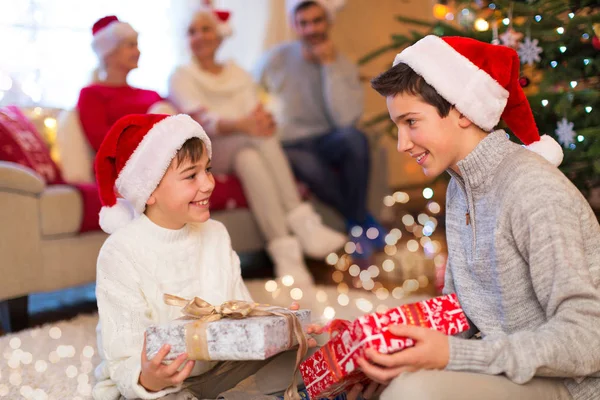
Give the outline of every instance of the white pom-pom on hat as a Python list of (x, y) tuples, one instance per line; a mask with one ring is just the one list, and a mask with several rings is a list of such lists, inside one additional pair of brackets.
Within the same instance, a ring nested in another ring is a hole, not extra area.
[(113, 233), (133, 220), (136, 215), (132, 205), (126, 200), (118, 197), (116, 205), (110, 206), (103, 206), (100, 211), (99, 218), (99, 222), (100, 226), (104, 232), (111, 234)]

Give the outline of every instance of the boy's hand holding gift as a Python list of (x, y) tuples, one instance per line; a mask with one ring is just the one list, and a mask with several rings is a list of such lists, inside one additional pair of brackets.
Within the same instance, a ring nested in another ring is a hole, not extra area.
[(377, 313), (366, 315), (352, 322), (344, 321), (334, 321), (331, 330), (338, 332), (328, 343), (300, 365), (301, 370), (310, 398), (331, 397), (348, 390), (351, 396), (365, 389), (365, 393), (370, 395), (380, 389), (372, 381), (385, 385), (400, 372), (425, 368), (443, 368), (447, 364), (449, 355), (447, 335), (457, 334), (468, 329), (468, 323), (455, 295), (448, 295), (391, 309), (384, 313)]
[(391, 354), (383, 354), (372, 348), (365, 350), (365, 357), (360, 357), (356, 360), (361, 369), (372, 381), (385, 385), (403, 372), (411, 372), (422, 369), (444, 369), (449, 362), (449, 347), (448, 336), (442, 332), (423, 327), (404, 325), (393, 325), (389, 327), (389, 332), (399, 337), (404, 337), (412, 339), (414, 343), (413, 347)]
[[(324, 329), (321, 325), (317, 324), (308, 324), (305, 328), (305, 333), (309, 335), (314, 334), (319, 335), (323, 333)], [(315, 339), (309, 336), (308, 341), (308, 348), (312, 348), (317, 346), (317, 343)], [(295, 311), (300, 310), (300, 306), (298, 302), (294, 301), (289, 308), (290, 310)]]
[(395, 378), (404, 372), (411, 372), (423, 369), (444, 369), (449, 361), (449, 349), (448, 336), (444, 333), (423, 327), (406, 325), (390, 325), (389, 332), (399, 337), (411, 338), (414, 342), (414, 346), (403, 351), (391, 354), (383, 354), (374, 349), (370, 348), (365, 351), (365, 357), (358, 357), (357, 362), (361, 370), (371, 381), (365, 388), (360, 384), (354, 386), (348, 393), (347, 400), (357, 400), (361, 397), (368, 400), (376, 393), (381, 391)]
[[(162, 346), (158, 352), (152, 359), (148, 359), (147, 355), (146, 338), (144, 334), (144, 345), (141, 357), (141, 371), (139, 379), (140, 384), (149, 391), (157, 392), (171, 386), (177, 386), (190, 376), (195, 363), (187, 359), (187, 354), (180, 354), (170, 365), (164, 365), (163, 361), (170, 351), (170, 346), (166, 344)], [(179, 372), (179, 368), (185, 364), (185, 366)]]

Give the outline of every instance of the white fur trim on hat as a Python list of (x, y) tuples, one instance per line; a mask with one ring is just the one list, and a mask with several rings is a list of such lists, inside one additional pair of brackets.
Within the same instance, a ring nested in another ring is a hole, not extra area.
[(564, 154), (561, 146), (551, 137), (547, 135), (542, 135), (539, 141), (534, 142), (527, 146), (526, 148), (540, 155), (555, 166), (559, 166), (563, 160)]
[(461, 54), (439, 37), (430, 35), (404, 50), (396, 56), (393, 64), (406, 63), (442, 96), (475, 124), (486, 131), (490, 131), (498, 124), (508, 100), (509, 92), (487, 73), (480, 69), (467, 58)]
[(217, 24), (217, 31), (221, 38), (225, 38), (229, 37), (233, 35), (233, 30), (229, 22), (223, 22), (219, 21)]
[(105, 206), (101, 208), (99, 215), (99, 224), (103, 231), (109, 234), (111, 234), (127, 224), (135, 218), (136, 214), (130, 202), (122, 198), (117, 198), (117, 203), (111, 207)]
[(115, 50), (123, 39), (133, 37), (137, 37), (138, 32), (134, 30), (130, 24), (122, 21), (114, 21), (93, 35), (92, 48), (99, 58), (103, 58)]
[(225, 22), (221, 21), (215, 14), (214, 10), (203, 5), (201, 5), (193, 12), (190, 20), (188, 24), (188, 28), (199, 16), (205, 16), (209, 18), (215, 25), (216, 31), (219, 36), (224, 39), (229, 37), (233, 35), (233, 29), (229, 21)]
[(212, 157), (211, 141), (202, 127), (189, 116), (184, 114), (174, 115), (157, 122), (146, 134), (120, 172), (116, 182), (116, 187), (119, 194), (130, 201), (135, 211), (141, 214), (144, 210), (148, 199), (160, 182), (174, 157), (187, 140), (196, 137), (202, 140), (208, 153), (208, 158)]

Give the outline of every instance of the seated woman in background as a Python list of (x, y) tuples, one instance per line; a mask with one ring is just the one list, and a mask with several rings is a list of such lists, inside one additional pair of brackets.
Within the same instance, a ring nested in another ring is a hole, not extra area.
[(151, 112), (175, 113), (163, 100), (161, 96), (155, 91), (136, 88), (128, 85), (127, 80), (128, 74), (137, 67), (140, 54), (137, 41), (138, 33), (127, 23), (118, 20), (117, 16), (107, 16), (97, 21), (92, 28), (93, 35), (92, 48), (98, 57), (99, 65), (94, 74), (94, 82), (81, 90), (77, 106), (83, 131), (93, 150), (97, 152), (110, 127), (119, 119), (128, 114), (140, 114)]
[(309, 204), (302, 202), (289, 164), (278, 139), (275, 135), (276, 128), (273, 118), (261, 105), (258, 98), (258, 90), (250, 74), (233, 62), (219, 63), (215, 58), (223, 39), (231, 33), (228, 23), (229, 13), (201, 7), (192, 17), (187, 30), (188, 44), (192, 54), (191, 63), (177, 67), (169, 80), (169, 100), (181, 111), (188, 114), (201, 123), (211, 137), (213, 148), (219, 156), (212, 160), (212, 166), (215, 173), (235, 173), (242, 183), (249, 205), (268, 243), (267, 249), (274, 263), (276, 276), (292, 275), (298, 283), (313, 283), (304, 261), (302, 253), (315, 258), (323, 258), (331, 252), (338, 250), (346, 243), (346, 237), (322, 224), (320, 217)]

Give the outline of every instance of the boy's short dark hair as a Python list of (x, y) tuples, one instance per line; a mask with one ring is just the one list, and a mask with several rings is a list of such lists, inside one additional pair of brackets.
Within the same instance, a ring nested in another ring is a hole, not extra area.
[(425, 81), (423, 77), (415, 72), (411, 67), (404, 63), (400, 63), (371, 80), (371, 87), (384, 97), (393, 97), (398, 94), (407, 93), (421, 97), (423, 101), (435, 107), (442, 118), (447, 116), (453, 106), (445, 99), (430, 85)]
[(194, 164), (195, 163), (199, 162), (204, 152), (204, 144), (201, 139), (197, 137), (193, 137), (185, 141), (182, 147), (177, 153), (176, 158), (177, 162), (177, 166), (181, 165), (184, 161), (188, 161)]
[(294, 13), (294, 17), (298, 12), (315, 5), (320, 5), (315, 1), (311, 0), (307, 0), (307, 1), (302, 2), (295, 8)]

